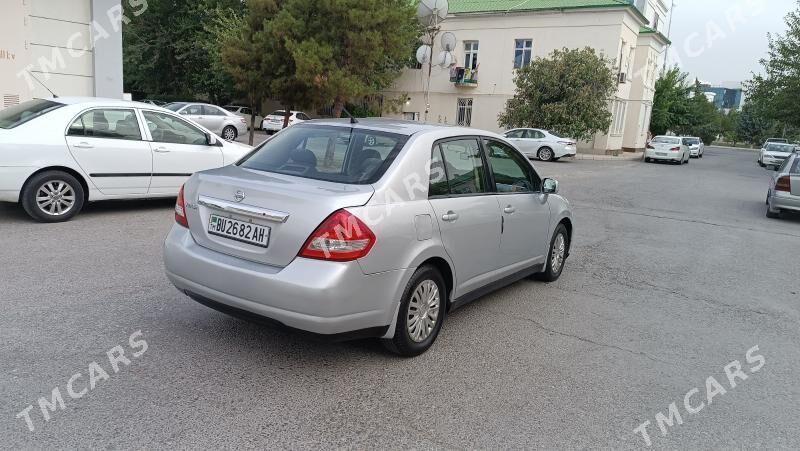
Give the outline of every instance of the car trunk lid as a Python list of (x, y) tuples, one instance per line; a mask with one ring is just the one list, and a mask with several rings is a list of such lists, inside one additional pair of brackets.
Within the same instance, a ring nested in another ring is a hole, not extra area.
[[(332, 213), (343, 208), (361, 206), (367, 203), (375, 191), (371, 185), (348, 185), (264, 172), (232, 166), (201, 173), (186, 185), (186, 206), (192, 236), (199, 245), (228, 255), (277, 267), (285, 267), (296, 257), (302, 246), (314, 230)], [(242, 223), (260, 225), (268, 228), (268, 240), (265, 247), (209, 233), (209, 226), (212, 214), (218, 218), (233, 219)]]

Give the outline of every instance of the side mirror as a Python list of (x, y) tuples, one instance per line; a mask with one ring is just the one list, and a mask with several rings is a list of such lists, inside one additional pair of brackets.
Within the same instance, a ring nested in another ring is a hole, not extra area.
[(559, 183), (557, 180), (549, 178), (545, 178), (542, 183), (543, 189), (543, 193), (548, 194), (558, 194), (559, 188)]
[(217, 145), (218, 142), (216, 138), (213, 134), (209, 133), (207, 133), (205, 134), (206, 138), (206, 141), (208, 145), (213, 146)]

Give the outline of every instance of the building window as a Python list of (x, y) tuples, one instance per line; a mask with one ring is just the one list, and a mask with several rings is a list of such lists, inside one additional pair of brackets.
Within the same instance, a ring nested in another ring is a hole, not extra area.
[(420, 117), (420, 113), (418, 112), (404, 112), (403, 114), (403, 118), (404, 120), (413, 121), (418, 121)]
[(477, 69), (478, 63), (478, 57), (479, 41), (464, 41), (465, 57), (465, 68), (474, 70)]
[(627, 102), (620, 100), (614, 100), (612, 107), (612, 124), (610, 132), (612, 136), (622, 135), (624, 130), (625, 120), (626, 115), (627, 111)]
[(473, 99), (469, 98), (458, 98), (457, 115), (457, 122), (456, 120), (457, 125), (467, 127), (471, 126), (472, 109), (473, 105)]
[(514, 68), (517, 69), (530, 65), (532, 57), (532, 52), (533, 48), (532, 39), (516, 39), (515, 42), (515, 47)]

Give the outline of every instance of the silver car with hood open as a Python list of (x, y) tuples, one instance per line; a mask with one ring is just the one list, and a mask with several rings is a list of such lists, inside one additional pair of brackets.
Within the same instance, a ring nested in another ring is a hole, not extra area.
[(400, 121), (371, 119), (359, 121), (309, 121), (287, 129), (234, 165), (196, 174), (186, 183), (175, 205), (176, 223), (166, 238), (164, 256), (167, 275), (178, 289), (202, 304), (227, 313), (278, 324), (332, 338), (379, 337), (390, 350), (405, 356), (419, 355), (433, 345), (447, 312), (505, 285), (529, 276), (550, 282), (560, 277), (572, 243), (573, 225), (569, 202), (558, 193), (558, 182), (540, 177), (528, 159), (499, 135), (479, 130)]

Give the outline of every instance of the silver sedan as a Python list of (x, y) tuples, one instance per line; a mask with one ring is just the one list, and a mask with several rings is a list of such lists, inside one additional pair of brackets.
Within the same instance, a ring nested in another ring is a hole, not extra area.
[(800, 155), (795, 152), (782, 162), (781, 166), (776, 170), (771, 181), (767, 196), (767, 209), (766, 216), (770, 218), (779, 218), (786, 211), (791, 211), (800, 212)]
[(500, 135), (469, 129), (388, 120), (308, 121), (285, 130), (234, 165), (193, 175), (180, 193), (175, 207), (176, 222), (165, 241), (164, 257), (167, 276), (178, 289), (202, 304), (227, 313), (274, 323), (332, 338), (380, 337), (389, 350), (408, 357), (422, 354), (433, 344), (449, 311), (526, 276), (553, 282), (561, 276), (574, 234), (570, 205), (558, 192), (558, 182), (541, 178), (527, 158)]
[(228, 141), (234, 141), (238, 136), (247, 134), (248, 130), (248, 123), (246, 119), (234, 113), (214, 105), (199, 103), (176, 102), (165, 105), (164, 108), (175, 112), (190, 119), (217, 134)]

